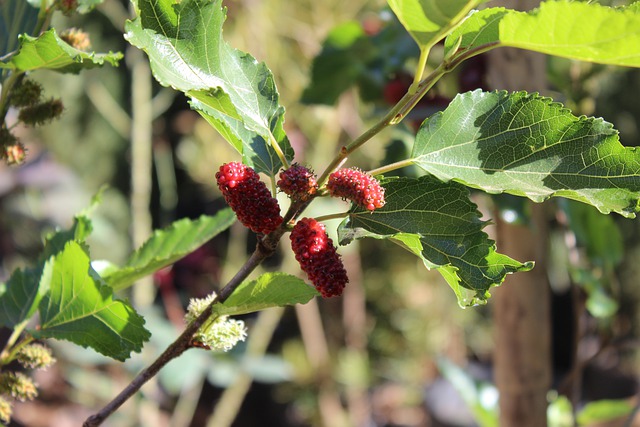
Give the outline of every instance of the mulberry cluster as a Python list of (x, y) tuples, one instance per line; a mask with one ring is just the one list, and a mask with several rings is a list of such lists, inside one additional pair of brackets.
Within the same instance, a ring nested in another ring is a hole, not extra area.
[(21, 348), (17, 355), (17, 361), (23, 366), (32, 369), (46, 369), (57, 361), (52, 355), (52, 353), (50, 349), (41, 344), (35, 343), (36, 344), (31, 344)]
[[(192, 341), (192, 345), (216, 351), (229, 351), (240, 341), (244, 341), (247, 336), (247, 331), (244, 322), (240, 320), (229, 319), (227, 315), (218, 317), (210, 317), (198, 330), (194, 335)], [(217, 295), (213, 293), (204, 298), (192, 298), (189, 303), (185, 317), (185, 322), (190, 323), (200, 316), (209, 305), (216, 299)]]
[(380, 184), (376, 178), (356, 168), (341, 169), (331, 174), (327, 184), (327, 188), (331, 196), (347, 199), (371, 211), (383, 207), (385, 203), (384, 194), (384, 189)]
[(311, 218), (303, 218), (296, 223), (290, 235), (292, 246), (296, 259), (315, 287), (325, 298), (341, 295), (345, 286), (348, 282), (347, 273), (332, 241), (327, 235), (324, 225)]
[(280, 179), (277, 183), (278, 186), (282, 191), (293, 199), (305, 201), (314, 196), (317, 191), (318, 187), (315, 175), (307, 168), (298, 164), (293, 164), (287, 169), (280, 173)]
[(10, 395), (14, 398), (22, 402), (33, 400), (39, 394), (35, 384), (31, 378), (24, 374), (19, 372), (5, 372), (0, 375), (0, 393)]
[(276, 199), (272, 197), (270, 192), (264, 183), (260, 181), (258, 173), (251, 168), (241, 163), (232, 162), (222, 165), (216, 174), (217, 184), (227, 203), (233, 210), (241, 223), (255, 232), (267, 234), (273, 231), (282, 223), (283, 219), (280, 214), (280, 208)]

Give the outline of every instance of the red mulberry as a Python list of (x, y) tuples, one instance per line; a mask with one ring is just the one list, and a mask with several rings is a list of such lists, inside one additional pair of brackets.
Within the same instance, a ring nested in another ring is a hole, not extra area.
[(308, 275), (309, 279), (320, 293), (326, 298), (341, 295), (345, 286), (348, 282), (347, 273), (332, 241), (327, 235), (324, 225), (311, 218), (305, 218), (298, 221), (292, 231), (290, 237), (295, 257), (304, 272)]
[(331, 174), (327, 184), (327, 188), (332, 196), (347, 199), (371, 211), (383, 207), (385, 203), (384, 196), (384, 189), (380, 184), (376, 178), (356, 168), (349, 169), (341, 169)]
[(216, 174), (217, 184), (226, 201), (236, 214), (241, 223), (255, 232), (267, 234), (273, 231), (282, 223), (283, 219), (280, 215), (280, 208), (276, 199), (272, 197), (270, 192), (264, 183), (259, 179), (259, 175), (251, 168), (241, 163), (232, 162), (222, 165)]
[(298, 164), (294, 164), (280, 174), (280, 179), (277, 183), (278, 187), (287, 195), (294, 199), (305, 201), (314, 196), (317, 191), (318, 186), (315, 175), (307, 168)]

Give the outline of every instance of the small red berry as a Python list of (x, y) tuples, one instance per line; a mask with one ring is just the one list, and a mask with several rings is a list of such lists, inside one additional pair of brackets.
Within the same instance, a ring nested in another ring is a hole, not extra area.
[(316, 177), (308, 168), (298, 164), (294, 164), (280, 174), (280, 179), (277, 183), (278, 187), (287, 195), (294, 199), (305, 201), (314, 196), (318, 188)]
[(301, 267), (315, 287), (325, 298), (341, 295), (345, 286), (348, 282), (347, 273), (332, 241), (328, 236), (323, 224), (311, 218), (303, 218), (296, 223), (290, 235), (291, 243), (295, 256)]
[(267, 234), (273, 231), (282, 223), (283, 219), (280, 215), (280, 208), (277, 201), (271, 194), (265, 184), (261, 181), (257, 172), (244, 164), (236, 162), (232, 162), (222, 165), (216, 174), (217, 184), (227, 203), (235, 213), (241, 223), (255, 232)]
[(359, 205), (371, 211), (383, 207), (385, 203), (384, 194), (384, 189), (380, 184), (376, 178), (356, 168), (341, 169), (331, 174), (327, 184), (327, 188), (331, 196), (350, 200)]

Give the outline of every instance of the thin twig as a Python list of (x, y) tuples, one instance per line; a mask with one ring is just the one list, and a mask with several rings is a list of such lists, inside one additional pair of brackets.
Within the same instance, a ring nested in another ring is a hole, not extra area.
[(193, 336), (203, 324), (213, 313), (213, 309), (215, 304), (224, 302), (233, 292), (263, 260), (273, 252), (265, 249), (265, 245), (259, 243), (255, 251), (238, 272), (218, 294), (217, 298), (191, 323), (187, 327), (180, 335), (152, 364), (135, 377), (127, 387), (97, 413), (91, 416), (84, 422), (83, 427), (90, 427), (99, 426), (103, 422), (142, 387), (145, 383), (155, 376), (167, 363), (178, 357), (188, 349), (192, 347), (192, 340)]

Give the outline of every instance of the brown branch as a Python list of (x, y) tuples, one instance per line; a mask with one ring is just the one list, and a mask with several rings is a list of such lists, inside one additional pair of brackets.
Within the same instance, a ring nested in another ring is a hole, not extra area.
[(278, 241), (284, 233), (284, 225), (277, 230), (260, 240), (253, 254), (228, 283), (218, 294), (216, 299), (192, 322), (186, 328), (180, 335), (153, 363), (139, 374), (111, 401), (98, 412), (90, 417), (84, 422), (83, 427), (92, 427), (101, 425), (104, 421), (132, 396), (148, 381), (152, 378), (167, 364), (172, 360), (178, 357), (192, 346), (192, 340), (193, 336), (203, 324), (213, 313), (214, 304), (223, 303), (234, 291), (262, 261), (274, 253)]

